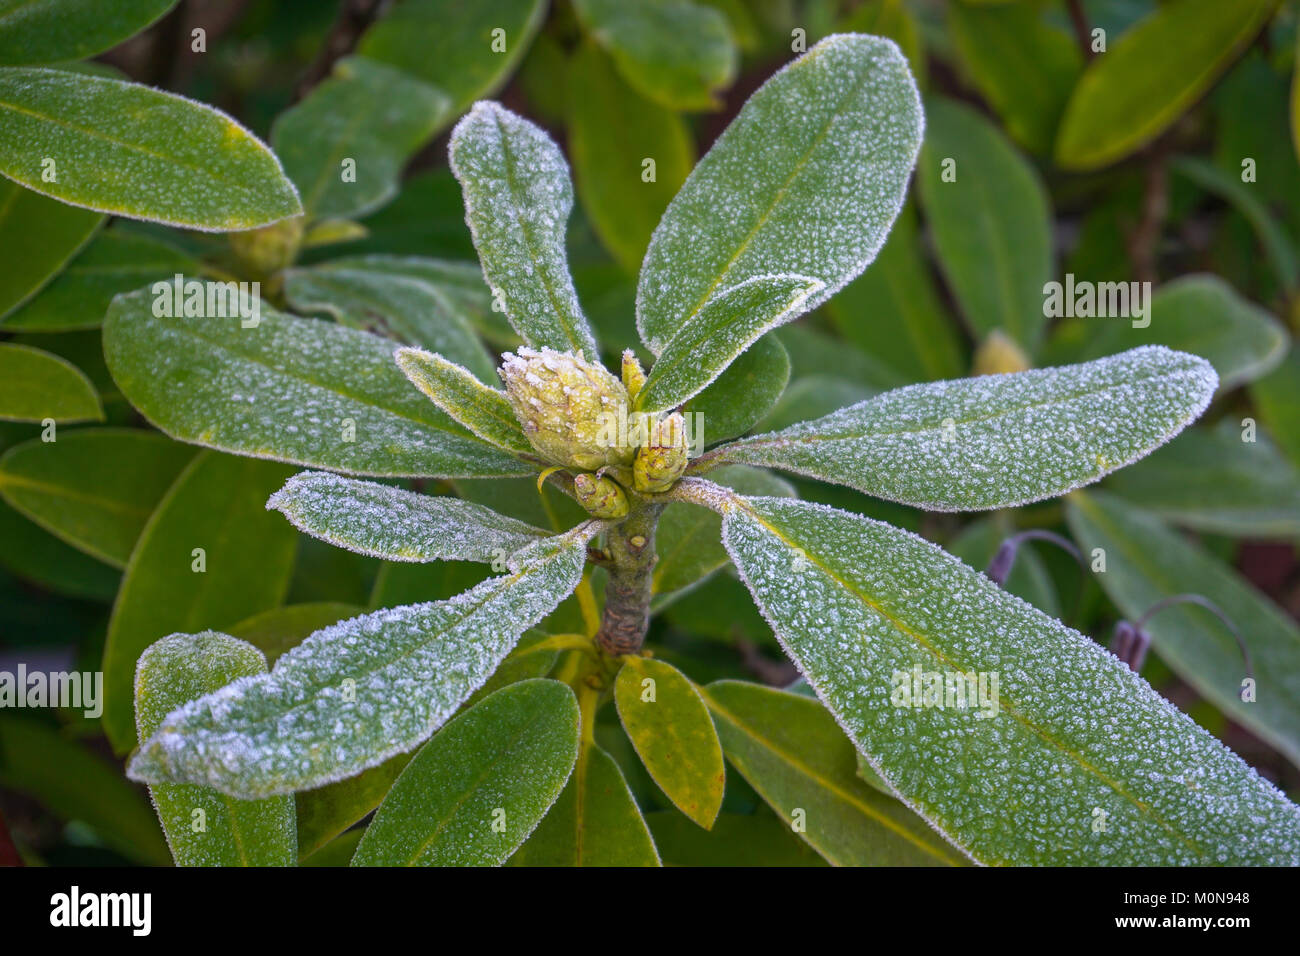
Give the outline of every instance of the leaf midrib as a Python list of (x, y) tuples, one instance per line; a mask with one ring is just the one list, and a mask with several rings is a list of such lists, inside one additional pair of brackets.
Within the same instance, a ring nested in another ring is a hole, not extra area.
[[(887, 612), (876, 602), (838, 575), (814, 554), (802, 549), (773, 525), (765, 520), (738, 495), (732, 499), (733, 505), (744, 510), (748, 516), (789, 548), (800, 550), (804, 560), (818, 569), (847, 593), (856, 598), (905, 636), (910, 638), (928, 651), (939, 661), (955, 671), (966, 672), (972, 669), (961, 665), (931, 643), (928, 639)], [(1131, 803), (1142, 813), (1185, 844), (1199, 857), (1205, 856), (1199, 845), (1167, 822), (1148, 805), (1127, 791), (1120, 783), (1113, 781), (1078, 753), (1056, 739), (1021, 712), (1015, 702), (1004, 696), (1000, 698), (1001, 708), (1042, 740), (1055, 748)], [(928, 812), (934, 813), (932, 806)]]

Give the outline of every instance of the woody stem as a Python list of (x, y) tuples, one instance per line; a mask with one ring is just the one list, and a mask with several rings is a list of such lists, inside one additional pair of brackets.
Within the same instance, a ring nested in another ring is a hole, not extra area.
[(655, 544), (655, 530), (664, 505), (645, 503), (638, 506), (617, 526), (608, 533), (607, 549), (610, 555), (609, 578), (605, 592), (605, 604), (596, 642), (608, 655), (615, 656), (638, 652), (643, 644), (648, 627), (653, 565), (656, 561)]

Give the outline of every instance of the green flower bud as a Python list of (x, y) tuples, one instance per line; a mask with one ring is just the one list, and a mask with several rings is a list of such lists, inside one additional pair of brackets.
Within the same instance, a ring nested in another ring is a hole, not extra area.
[(253, 274), (262, 277), (268, 277), (291, 265), (295, 261), (302, 242), (304, 227), (304, 216), (295, 216), (261, 228), (228, 234), (230, 245), (237, 259)]
[(605, 519), (616, 519), (626, 516), (629, 511), (629, 506), (625, 493), (613, 480), (602, 476), (598, 477), (581, 472), (574, 479), (575, 491), (580, 504), (594, 517)]
[(634, 401), (648, 378), (639, 361), (632, 350), (628, 349), (623, 352), (621, 368), (622, 381), (629, 395), (629, 399)]
[(500, 374), (505, 385), (507, 397), (531, 444), (545, 460), (564, 467), (588, 471), (611, 465), (630, 464), (634, 449), (618, 446), (617, 422), (626, 412), (628, 397), (624, 386), (598, 363), (587, 363), (582, 354), (520, 348), (517, 355), (506, 352)]
[(662, 492), (672, 486), (684, 472), (688, 461), (687, 441), (684, 421), (681, 414), (673, 413), (656, 423), (651, 432), (650, 440), (637, 451), (634, 462), (634, 486), (641, 492)]

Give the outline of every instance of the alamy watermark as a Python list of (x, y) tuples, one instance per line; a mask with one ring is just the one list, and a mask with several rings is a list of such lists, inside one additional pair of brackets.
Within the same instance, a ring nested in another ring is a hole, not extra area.
[(26, 664), (18, 663), (16, 671), (0, 670), (0, 708), (61, 708), (82, 709), (86, 718), (94, 719), (101, 716), (103, 709), (103, 671), (80, 672), (28, 670)]
[(1073, 273), (1066, 273), (1065, 282), (1050, 281), (1043, 286), (1044, 302), (1044, 316), (1050, 318), (1076, 317), (1089, 318), (1130, 318), (1133, 328), (1147, 328), (1150, 324), (1151, 282), (1106, 282), (1076, 281)]
[(995, 672), (924, 671), (919, 664), (908, 670), (893, 670), (891, 679), (892, 689), (890, 700), (892, 705), (899, 708), (976, 710), (974, 717), (988, 719), (996, 717), (1000, 711), (999, 692), (999, 674)]
[(260, 282), (232, 281), (222, 282), (188, 279), (177, 273), (172, 279), (155, 282), (151, 288), (154, 297), (152, 311), (154, 316), (160, 318), (240, 318), (242, 328), (258, 328), (261, 316), (261, 293)]
[(676, 430), (680, 428), (685, 438), (688, 458), (693, 458), (702, 453), (704, 446), (704, 415), (700, 412), (684, 412), (679, 415), (660, 418), (644, 413), (629, 413), (625, 405), (619, 404), (617, 411), (603, 411), (597, 414), (598, 431), (595, 442), (601, 447), (638, 448), (643, 446), (662, 447), (676, 447), (680, 440)]

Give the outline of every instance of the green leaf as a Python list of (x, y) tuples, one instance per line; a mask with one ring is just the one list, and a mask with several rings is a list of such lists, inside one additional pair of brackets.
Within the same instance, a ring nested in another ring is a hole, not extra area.
[(1010, 3), (994, 7), (976, 6), (960, 0), (947, 5), (949, 33), (982, 96), (995, 108), (1013, 139), (1036, 154), (1050, 153), (1062, 114), (1082, 68), (1082, 59), (1072, 35), (1043, 21), (1042, 11), (1032, 4)]
[(1276, 0), (1242, 0), (1227, 5), (1219, 0), (1181, 0), (1163, 5), (1119, 37), (1104, 54), (1094, 58), (1085, 70), (1069, 101), (1057, 138), (1055, 153), (1058, 164), (1071, 171), (1096, 170), (1127, 156), (1158, 136), (1202, 96), (1236, 57), (1250, 43), (1276, 7)]
[[(397, 193), (400, 176), (406, 161), (452, 116), (448, 95), (403, 71), (362, 57), (347, 57), (336, 63), (330, 76), (312, 90), (304, 100), (278, 117), (271, 131), (271, 146), (283, 163), (286, 174), (298, 187), (305, 214), (314, 219), (358, 217), (386, 203)], [(345, 162), (351, 161), (351, 178), (345, 177)]]
[(1135, 328), (1133, 322), (1120, 318), (1074, 318), (1063, 323), (1048, 350), (1053, 361), (1086, 361), (1142, 345), (1156, 344), (1197, 355), (1212, 363), (1220, 379), (1219, 389), (1222, 393), (1261, 376), (1280, 361), (1287, 346), (1287, 332), (1272, 315), (1237, 294), (1226, 282), (1214, 275), (1192, 273), (1164, 284), (1150, 297), (1146, 319), (1150, 324)]
[[(577, 192), (584, 211), (604, 245), (629, 273), (635, 274), (641, 264), (652, 233), (668, 204), (687, 177), (694, 162), (694, 146), (684, 120), (671, 110), (643, 98), (617, 75), (606, 54), (591, 44), (584, 45), (571, 61), (569, 108), (569, 153), (573, 163)], [(646, 161), (654, 162), (648, 171)]]
[(958, 377), (966, 371), (958, 330), (939, 297), (937, 286), (923, 252), (915, 208), (910, 204), (904, 207), (874, 266), (852, 281), (828, 303), (826, 311), (845, 338), (888, 366), (901, 380), (887, 383), (890, 387), (914, 382)]
[(1300, 351), (1294, 348), (1271, 373), (1253, 383), (1250, 392), (1260, 416), (1276, 442), (1295, 467), (1300, 468)]
[(415, 277), (367, 269), (363, 262), (335, 261), (311, 268), (289, 270), (285, 277), (285, 293), (289, 303), (299, 310), (325, 312), (352, 328), (371, 331), (404, 343), (428, 348), (471, 370), (481, 381), (495, 379), (495, 367), (461, 306), (440, 287)]
[(685, 326), (668, 340), (635, 400), (637, 410), (657, 412), (677, 407), (699, 393), (765, 333), (805, 311), (803, 303), (819, 294), (823, 286), (821, 280), (806, 276), (758, 276), (713, 295)]
[(365, 475), (416, 476), (519, 475), (531, 470), (507, 455), (474, 439), (416, 393), (393, 361), (394, 344), (377, 337), (317, 320), (301, 319), (263, 307), (256, 328), (244, 328), (240, 318), (156, 317), (148, 290), (116, 298), (104, 323), (105, 360), (124, 395), (152, 422), (172, 437), (221, 450)]
[[(824, 506), (783, 499), (732, 499), (718, 504), (724, 511), (724, 539), (742, 576), (786, 649), (840, 724), (902, 800), (976, 860), (991, 864), (1102, 864), (1116, 865), (1277, 864), (1300, 861), (1300, 809), (1096, 643), (1025, 604), (929, 542), (891, 526)], [(924, 690), (912, 697), (919, 676), (930, 691), (928, 708)]]
[(267, 508), (281, 511), (296, 529), (354, 552), (394, 561), (423, 562), (442, 560), (464, 560), (503, 564), (506, 558), (548, 532), (455, 497), (429, 495), (323, 472), (306, 472), (296, 475), (267, 501)]
[[(384, 762), (355, 776), (295, 794), (298, 823), (297, 834), (300, 858), (306, 857), (335, 840), (340, 834), (375, 810), (390, 791), (394, 782), (412, 758), (412, 754), (403, 753), (395, 755)], [(348, 865), (354, 852), (349, 852), (340, 865)]]
[[(874, 2), (863, 4), (848, 12), (837, 28), (837, 32), (869, 34), (888, 38), (896, 42), (906, 57), (920, 87), (925, 88), (927, 76), (925, 41), (922, 35), (922, 29), (915, 16), (908, 8), (905, 0), (874, 0)], [(744, 0), (723, 0), (740, 4)]]
[(7, 505), (0, 503), (0, 565), (16, 576), (55, 593), (100, 602), (111, 602), (119, 586), (120, 572), (90, 557), (59, 540)]
[[(158, 280), (169, 279), (179, 273), (193, 273), (199, 268), (198, 263), (188, 255), (162, 242), (114, 229), (98, 235), (47, 287), (2, 322), (3, 330), (19, 332), (59, 332), (99, 328), (110, 303), (116, 295), (134, 290)], [(83, 211), (48, 200), (24, 190), (39, 201), (80, 216), (88, 215)], [(0, 183), (0, 193), (10, 184)], [(49, 227), (43, 223), (41, 233)]]
[(577, 586), (585, 560), (587, 540), (599, 530), (599, 523), (589, 522), (565, 534), (540, 540), (510, 558), (511, 573), (490, 579), (451, 600), (378, 611), (318, 631), (281, 658), (272, 671), (181, 707), (140, 749), (127, 769), (134, 780), (204, 783), (231, 795), (252, 798), (314, 787), (354, 775), (420, 743), (447, 720), (465, 698), (486, 681), (526, 629), (536, 624)]
[(798, 839), (791, 830), (770, 812), (750, 814), (724, 812), (719, 815), (711, 831), (702, 830), (687, 818), (673, 811), (662, 811), (647, 814), (646, 819), (665, 866), (826, 866), (825, 862), (809, 847)]
[(831, 864), (856, 866), (959, 865), (965, 862), (961, 854), (939, 837), (929, 825), (891, 797), (867, 785), (857, 774), (857, 755), (852, 744), (818, 700), (741, 681), (718, 681), (702, 689), (729, 760), (783, 821)]
[(1152, 345), (1080, 365), (910, 386), (880, 395), (816, 420), (722, 446), (714, 460), (776, 467), (821, 480), (842, 484), (874, 496), (939, 511), (1003, 508), (1055, 496), (1093, 481), (1152, 452), (1200, 415), (1209, 402), (1218, 380), (1209, 364), (1198, 357)]
[(782, 396), (790, 377), (791, 360), (785, 347), (776, 335), (766, 335), (734, 360), (718, 377), (683, 406), (682, 411), (697, 416), (694, 421), (701, 437), (698, 448), (737, 437), (751, 430)]
[[(666, 596), (696, 584), (730, 562), (720, 540), (721, 524), (718, 516), (706, 508), (684, 503), (675, 503), (667, 506), (661, 516), (656, 532), (657, 559), (652, 570), (652, 593), (656, 596)], [(711, 473), (711, 479), (742, 494), (796, 497), (794, 489), (784, 479), (763, 470), (744, 466), (725, 466)]]
[(1033, 166), (1025, 160), (992, 124), (969, 106), (938, 97), (927, 102), (927, 140), (921, 156), (917, 180), (939, 264), (968, 326), (981, 338), (998, 328), (1031, 352), (1036, 347), (1045, 321), (1043, 286), (1054, 273), (1049, 199)]
[(436, 354), (417, 349), (403, 348), (396, 352), (396, 363), (413, 385), (437, 405), (442, 411), (481, 439), (507, 451), (534, 456), (536, 451), (529, 442), (504, 392), (487, 386), (470, 374), (468, 370)]
[(166, 866), (170, 858), (156, 819), (141, 791), (124, 779), (119, 769), (45, 724), (6, 712), (0, 716), (0, 787), (26, 794), (55, 816), (66, 821), (81, 821), (91, 826), (106, 845), (129, 860), (153, 866)]
[(98, 395), (92, 383), (80, 370), (59, 356), (30, 346), (0, 342), (0, 420), (41, 423), (48, 419), (58, 422), (74, 422), (103, 419), (103, 409)]
[(725, 786), (725, 772), (722, 749), (707, 708), (695, 685), (671, 664), (648, 658), (628, 657), (619, 670), (614, 689), (614, 698), (622, 725), (652, 779), (680, 811), (704, 829), (710, 829), (720, 810)]
[(716, 10), (685, 0), (574, 0), (574, 10), (590, 35), (609, 50), (623, 77), (643, 95), (673, 110), (713, 110), (722, 105), (718, 93), (732, 83), (738, 66), (738, 54), (725, 16)]
[(1107, 481), (1106, 489), (1129, 502), (1174, 523), (1203, 532), (1255, 538), (1300, 538), (1300, 471), (1281, 456), (1266, 436), (1252, 435), (1248, 441), (1244, 427), (1227, 419), (1213, 429), (1193, 428), (1134, 467), (1119, 472)]
[(864, 387), (856, 383), (831, 376), (814, 375), (798, 379), (783, 393), (778, 403), (755, 425), (764, 431), (784, 428), (811, 418), (821, 417), (846, 406), (863, 401), (878, 393), (873, 389)]
[(577, 763), (563, 791), (537, 828), (510, 860), (510, 865), (547, 867), (570, 866), (608, 867), (659, 866), (660, 860), (647, 825), (617, 764), (608, 753), (589, 739), (584, 739), (580, 745)]
[(1268, 205), (1261, 200), (1235, 176), (1229, 175), (1212, 163), (1190, 156), (1177, 156), (1171, 162), (1171, 167), (1200, 187), (1226, 200), (1246, 219), (1254, 231), (1282, 286), (1289, 292), (1294, 292), (1300, 284), (1300, 258), (1286, 231), (1276, 220)]
[(194, 454), (192, 449), (143, 430), (107, 428), (75, 431), (58, 437), (55, 442), (33, 440), (11, 448), (0, 460), (0, 494), (7, 503), (63, 541), (115, 567), (124, 569), (138, 538), (153, 509)]
[(523, 843), (562, 792), (578, 753), (580, 714), (574, 694), (565, 684), (550, 680), (528, 680), (505, 687), (451, 721), (426, 744), (403, 771), (368, 828), (353, 859), (353, 866), (488, 866), (502, 864)]
[(454, 127), (449, 148), (451, 166), (464, 191), (466, 215), (489, 287), (516, 330), (529, 346), (582, 351), (589, 357), (599, 355), (595, 340), (580, 307), (567, 264), (565, 230), (573, 205), (573, 190), (564, 156), (553, 141), (539, 128), (495, 103), (480, 102)]
[[(467, 324), (494, 343), (513, 346), (519, 341), (505, 317), (492, 309), (492, 298), (478, 262), (431, 258), (414, 255), (367, 254), (332, 259), (318, 267), (321, 272), (337, 270), (365, 274), (371, 278), (386, 276), (417, 282), (431, 288), (439, 315), (445, 311), (457, 324)], [(465, 233), (471, 259), (473, 255), (472, 243), (465, 228), (459, 189), (449, 171), (445, 170), (457, 213), (456, 226)], [(418, 182), (418, 177), (412, 182), (430, 191), (435, 191), (430, 184)], [(465, 361), (477, 367), (478, 358)], [(490, 381), (496, 382), (494, 368)]]
[(0, 70), (0, 174), (62, 202), (121, 216), (153, 220), (176, 226), (220, 232), (252, 229), (302, 212), (299, 198), (273, 153), (249, 131), (218, 110), (163, 91), (106, 78), (60, 70), (13, 68)]
[[(297, 858), (294, 804), (291, 795), (255, 801), (236, 800), (206, 787), (189, 784), (156, 784), (149, 789), (176, 863), (181, 866), (293, 866)], [(192, 635), (176, 634), (154, 643), (141, 656), (135, 676), (136, 725), (141, 743), (153, 735), (169, 712), (189, 701), (212, 692), (237, 679), (266, 672), (266, 660), (256, 647), (223, 634), (210, 631)]]
[(103, 660), (106, 699), (103, 718), (106, 735), (120, 753), (136, 744), (131, 685), (138, 658), (147, 647), (166, 635), (224, 627), (281, 602), (287, 589), (295, 550), (295, 533), (283, 521), (265, 511), (265, 499), (287, 479), (290, 470), (271, 463), (200, 453), (181, 473), (152, 514), (131, 554), (109, 625)]
[(1232, 620), (1250, 651), (1256, 684), (1254, 701), (1242, 701), (1245, 661), (1234, 637), (1215, 616), (1196, 606), (1175, 606), (1161, 612), (1144, 624), (1162, 661), (1225, 714), (1283, 753), (1291, 762), (1300, 766), (1300, 626), (1221, 560), (1161, 524), (1155, 517), (1106, 493), (1094, 492), (1072, 496), (1067, 509), (1069, 524), (1082, 549), (1105, 549), (1105, 572), (1096, 575), (1097, 581), (1125, 615), (1136, 620), (1158, 601), (1177, 594), (1198, 593), (1213, 602)]
[(0, 273), (0, 319), (10, 316), (2, 325), (6, 331), (14, 328), (11, 313), (33, 297), (63, 270), (65, 266), (92, 237), (103, 221), (102, 215), (56, 202), (12, 182), (0, 179), (0, 247), (5, 248), (6, 266)]
[(546, 5), (542, 0), (494, 0), (490, 3), (464, 3), (457, 0), (409, 0), (392, 6), (362, 37), (357, 52), (368, 58), (394, 65), (451, 95), (456, 116), (475, 100), (492, 94), (504, 84), (528, 48), (544, 18)]
[(113, 47), (152, 24), (176, 4), (177, 0), (34, 0), (0, 0), (0, 66), (52, 63), (86, 59)]
[(816, 308), (872, 262), (899, 210), (918, 151), (924, 123), (919, 97), (904, 58), (890, 41), (864, 36), (831, 36), (769, 79), (749, 100), (684, 183), (656, 229), (641, 272), (637, 300), (637, 324), (643, 341), (657, 355), (678, 331), (692, 324), (714, 294), (760, 276), (796, 275), (819, 279), (825, 287), (802, 303), (804, 310)]
[(365, 608), (356, 605), (330, 601), (321, 601), (286, 605), (262, 611), (226, 628), (228, 634), (251, 644), (264, 654), (270, 665), (312, 633), (336, 622), (364, 613)]

